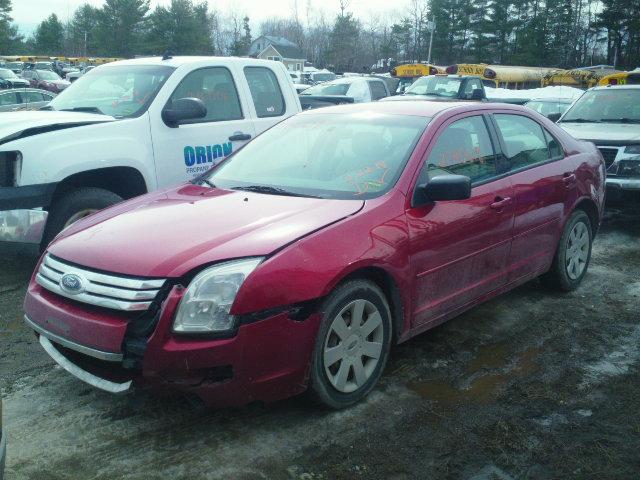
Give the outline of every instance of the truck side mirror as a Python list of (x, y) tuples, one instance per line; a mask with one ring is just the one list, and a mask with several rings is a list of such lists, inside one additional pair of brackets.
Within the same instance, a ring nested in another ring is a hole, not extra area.
[(469, 97), (470, 100), (475, 100), (475, 101), (484, 99), (484, 93), (482, 89), (473, 89)]
[(547, 115), (547, 118), (552, 121), (555, 122), (556, 122), (560, 119), (561, 115), (562, 114), (558, 112), (554, 112)]
[(461, 200), (470, 198), (471, 192), (471, 181), (469, 177), (461, 175), (439, 175), (432, 178), (426, 183), (417, 186), (414, 195), (412, 203), (414, 207), (436, 201)]
[(162, 111), (161, 116), (166, 125), (173, 128), (177, 127), (183, 122), (187, 120), (191, 120), (200, 118), (204, 118), (207, 114), (207, 109), (202, 100), (195, 98), (189, 97), (175, 100), (167, 104)]

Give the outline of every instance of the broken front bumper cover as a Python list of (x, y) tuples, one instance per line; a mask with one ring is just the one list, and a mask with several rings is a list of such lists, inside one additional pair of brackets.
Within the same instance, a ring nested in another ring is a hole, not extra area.
[(47, 211), (42, 209), (50, 205), (57, 183), (44, 184), (9, 187), (0, 187), (0, 241), (40, 244), (47, 218)]
[(39, 334), (39, 342), (44, 349), (55, 362), (68, 372), (84, 382), (107, 392), (116, 394), (125, 392), (131, 389), (132, 385), (132, 380), (121, 382), (114, 382), (98, 376), (83, 369), (65, 357), (55, 346), (57, 344), (85, 355), (88, 355), (101, 360), (119, 362), (122, 360), (122, 354), (100, 351), (74, 342), (47, 331), (35, 323), (26, 316), (24, 317), (26, 324)]

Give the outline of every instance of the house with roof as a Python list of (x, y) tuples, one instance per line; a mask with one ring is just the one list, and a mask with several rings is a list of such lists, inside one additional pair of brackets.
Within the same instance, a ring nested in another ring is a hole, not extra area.
[(249, 49), (248, 56), (255, 58), (279, 61), (283, 62), (289, 71), (302, 71), (304, 67), (306, 59), (304, 54), (298, 46), (298, 45), (284, 38), (267, 35), (263, 35), (253, 40)]

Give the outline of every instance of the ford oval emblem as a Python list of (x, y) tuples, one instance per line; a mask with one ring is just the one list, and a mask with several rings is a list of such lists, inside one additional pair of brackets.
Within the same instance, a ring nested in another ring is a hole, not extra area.
[(80, 294), (83, 290), (83, 280), (79, 275), (71, 273), (67, 273), (62, 276), (59, 283), (62, 289), (71, 294)]

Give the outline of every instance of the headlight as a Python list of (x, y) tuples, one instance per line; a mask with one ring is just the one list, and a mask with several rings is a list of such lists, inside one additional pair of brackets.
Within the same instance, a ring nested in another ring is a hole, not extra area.
[(236, 327), (236, 318), (229, 314), (231, 307), (240, 288), (248, 276), (258, 265), (262, 261), (261, 257), (227, 262), (215, 265), (204, 270), (194, 277), (180, 302), (173, 325), (173, 331), (177, 333), (219, 333), (233, 331)]
[(640, 144), (636, 145), (629, 145), (625, 147), (624, 153), (635, 154), (640, 154)]

